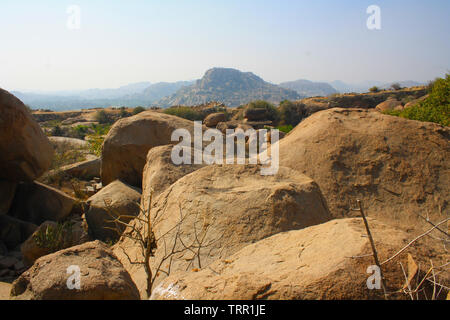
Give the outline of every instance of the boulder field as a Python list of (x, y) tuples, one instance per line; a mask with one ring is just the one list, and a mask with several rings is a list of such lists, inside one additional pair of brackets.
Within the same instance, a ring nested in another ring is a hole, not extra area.
[[(156, 267), (172, 247), (180, 252), (172, 258), (170, 263), (163, 263), (162, 270), (181, 271), (206, 267), (215, 260), (232, 254), (247, 245), (277, 233), (289, 230), (300, 229), (328, 221), (331, 217), (321, 191), (313, 180), (288, 168), (280, 168), (277, 174), (272, 176), (261, 176), (259, 165), (210, 165), (197, 170), (183, 177), (171, 185), (154, 200), (150, 209), (153, 227), (158, 244), (153, 262)], [(145, 273), (142, 266), (131, 264), (128, 257), (132, 260), (142, 260), (140, 249), (133, 240), (123, 237), (114, 247), (115, 253), (130, 273), (141, 292), (146, 288)], [(191, 245), (191, 250), (185, 249), (185, 245)], [(145, 212), (149, 207), (144, 207)], [(134, 220), (138, 224), (142, 222)], [(162, 278), (164, 273), (160, 272)]]
[[(368, 289), (367, 280), (371, 273), (367, 271), (369, 266), (374, 264), (370, 246), (362, 219), (348, 218), (331, 221), (300, 230), (282, 232), (249, 245), (224, 259), (220, 259), (201, 270), (175, 273), (167, 278), (154, 289), (151, 299), (172, 300), (176, 299), (197, 300), (307, 300), (326, 299), (330, 300), (353, 299), (384, 299), (383, 290)], [(369, 219), (370, 226), (373, 232), (380, 259), (384, 259), (392, 255), (408, 238), (405, 232)], [(405, 297), (400, 290), (404, 284), (404, 276), (400, 266), (397, 260), (382, 267), (390, 300)], [(427, 286), (428, 295), (432, 291), (431, 286)], [(440, 298), (446, 298), (444, 293)], [(403, 258), (403, 264), (407, 263)]]
[(117, 121), (113, 126), (106, 137), (102, 149), (102, 156), (101, 177), (104, 186), (115, 180), (120, 179), (124, 182), (137, 187), (141, 187), (142, 183), (142, 175), (146, 160), (147, 153), (151, 148), (162, 145), (172, 144), (171, 137), (174, 130), (183, 128), (189, 130), (193, 136), (193, 122), (174, 116), (154, 111), (146, 111), (134, 116)]
[[(155, 111), (147, 111), (116, 121), (105, 139), (101, 157), (63, 168), (64, 174), (91, 177), (100, 172), (104, 188), (85, 201), (73, 198), (36, 180), (49, 170), (54, 153), (49, 141), (21, 101), (4, 90), (0, 91), (0, 275), (15, 279), (11, 286), (0, 282), (0, 299), (10, 290), (10, 299), (27, 299), (144, 299), (147, 284), (142, 247), (130, 237), (148, 235), (147, 213), (150, 217), (153, 237), (142, 246), (153, 249), (150, 262), (154, 278), (150, 299), (383, 299), (382, 291), (368, 289), (369, 267), (374, 265), (371, 246), (363, 223), (354, 210), (356, 200), (362, 201), (381, 262), (386, 260), (431, 225), (416, 218), (419, 213), (437, 222), (449, 216), (450, 172), (450, 129), (436, 124), (413, 121), (382, 114), (374, 107), (385, 99), (358, 107), (359, 100), (349, 109), (327, 107), (305, 119), (278, 143), (280, 167), (274, 175), (261, 175), (260, 165), (175, 165), (171, 158), (173, 130), (184, 129), (193, 134), (194, 122)], [(424, 276), (431, 259), (438, 268), (448, 262), (443, 228), (408, 246), (406, 250), (382, 265), (389, 299), (410, 298), (403, 291), (405, 278), (399, 262), (410, 269), (412, 256), (421, 267), (410, 284)], [(261, 111), (246, 113), (247, 124), (229, 121), (226, 114), (211, 114), (202, 127), (254, 127), (263, 126)], [(379, 111), (403, 106), (400, 97), (379, 106)], [(423, 281), (420, 299), (433, 294), (432, 281)], [(436, 269), (436, 274), (448, 288), (448, 270)], [(112, 216), (121, 216), (117, 234), (110, 230)], [(78, 290), (71, 290), (67, 284), (77, 285), (78, 278), (82, 282)], [(449, 290), (440, 290), (437, 298), (445, 298)]]

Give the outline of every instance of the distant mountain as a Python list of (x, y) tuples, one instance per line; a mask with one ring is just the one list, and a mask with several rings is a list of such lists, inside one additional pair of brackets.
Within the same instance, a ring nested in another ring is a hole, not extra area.
[(358, 93), (368, 92), (370, 87), (383, 85), (383, 83), (378, 81), (369, 81), (362, 83), (355, 84), (351, 84), (344, 82), (340, 80), (330, 82), (330, 83), (338, 92), (343, 93), (349, 93), (353, 92)]
[(34, 109), (49, 109), (57, 111), (69, 110), (86, 108), (97, 107), (107, 107), (106, 103), (100, 103), (97, 101), (93, 102), (93, 101), (86, 100), (76, 96), (65, 96), (54, 94), (55, 95), (36, 93), (22, 92), (16, 91), (11, 92), (24, 103)]
[(279, 84), (279, 86), (296, 91), (300, 95), (308, 97), (321, 96), (329, 96), (327, 95), (338, 93), (338, 91), (329, 84), (324, 82), (314, 82), (307, 80), (295, 80), (297, 81), (284, 82)]
[(100, 89), (96, 88), (83, 90), (76, 90), (54, 91), (35, 91), (29, 92), (26, 94), (30, 94), (55, 97), (69, 97), (72, 99), (77, 99), (81, 100), (86, 99), (112, 99), (121, 97), (142, 92), (145, 89), (152, 85), (150, 82), (139, 82), (125, 85), (118, 88), (114, 88)]
[(79, 93), (75, 95), (85, 99), (114, 99), (123, 97), (123, 96), (135, 94), (139, 93), (151, 86), (151, 82), (138, 82), (140, 83), (135, 83), (122, 86), (116, 89), (89, 89), (84, 91), (80, 91)]
[(153, 103), (165, 97), (173, 94), (183, 87), (192, 85), (196, 81), (179, 81), (174, 83), (162, 82), (156, 83), (146, 88), (141, 93), (132, 95), (131, 95), (124, 98), (137, 99), (141, 99), (149, 103)]
[(295, 100), (303, 97), (296, 92), (267, 82), (250, 72), (242, 72), (238, 70), (229, 68), (212, 68), (206, 72), (202, 79), (196, 81), (193, 85), (182, 88), (172, 95), (159, 100), (157, 106), (167, 107), (177, 105), (187, 105), (189, 106), (201, 104), (213, 101), (221, 102), (228, 106), (233, 107), (245, 104), (251, 101), (262, 99), (274, 103), (278, 103), (284, 99)]
[(400, 84), (401, 87), (413, 87), (426, 85), (425, 83), (409, 80), (405, 81), (402, 81), (394, 82), (381, 86), (382, 89), (388, 89), (390, 88), (392, 84), (396, 83)]
[(330, 82), (330, 83), (335, 89), (341, 93), (352, 93), (350, 92), (361, 93), (368, 92), (371, 87), (376, 86), (382, 89), (389, 89), (391, 85), (395, 83), (399, 83), (403, 87), (411, 87), (424, 85), (425, 84), (415, 81), (401, 81), (388, 83), (379, 81), (366, 81), (355, 84), (351, 84), (338, 80)]
[(49, 109), (58, 111), (98, 107), (121, 106), (131, 107), (142, 106), (149, 106), (165, 96), (173, 94), (179, 89), (187, 85), (191, 85), (194, 81), (181, 81), (173, 83), (163, 83), (163, 82), (152, 84), (149, 82), (141, 82), (120, 87), (116, 89), (91, 89), (79, 91), (33, 92), (19, 92), (17, 91), (11, 92), (33, 109)]

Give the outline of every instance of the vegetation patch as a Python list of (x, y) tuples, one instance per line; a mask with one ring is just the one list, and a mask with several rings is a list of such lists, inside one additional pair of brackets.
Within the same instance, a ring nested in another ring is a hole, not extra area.
[(305, 105), (301, 103), (284, 100), (286, 101), (281, 102), (278, 110), (279, 114), (280, 121), (280, 125), (287, 126), (295, 127), (299, 123), (300, 123), (305, 116)]
[(61, 167), (79, 162), (86, 160), (86, 150), (81, 148), (77, 149), (74, 149), (68, 145), (56, 146), (55, 148), (55, 152), (52, 164), (50, 169), (57, 169)]
[(447, 74), (445, 79), (441, 78), (436, 79), (431, 86), (431, 92), (429, 93), (429, 97), (413, 106), (400, 110), (392, 110), (383, 112), (386, 114), (403, 117), (407, 119), (438, 123), (444, 126), (450, 126), (450, 74)]
[(92, 128), (94, 131), (94, 133), (87, 136), (86, 139), (88, 142), (90, 147), (90, 151), (94, 154), (99, 157), (101, 156), (102, 149), (102, 145), (105, 138), (105, 137), (111, 128), (111, 124), (92, 124)]
[(193, 121), (202, 121), (204, 117), (203, 113), (199, 111), (198, 111), (191, 107), (181, 106), (175, 106), (164, 110), (164, 113)]
[(293, 126), (291, 125), (281, 125), (283, 126), (278, 126), (275, 128), (282, 132), (287, 133), (288, 133), (293, 130)]
[(50, 225), (38, 231), (34, 237), (34, 241), (35, 241), (38, 247), (47, 249), (51, 252), (55, 252), (63, 249), (67, 247), (71, 242), (73, 222), (69, 221), (58, 223), (54, 226)]
[(251, 102), (247, 105), (246, 109), (250, 110), (255, 109), (263, 109), (266, 111), (267, 119), (276, 122), (279, 120), (279, 114), (277, 109), (275, 106), (268, 102), (263, 100), (258, 100)]

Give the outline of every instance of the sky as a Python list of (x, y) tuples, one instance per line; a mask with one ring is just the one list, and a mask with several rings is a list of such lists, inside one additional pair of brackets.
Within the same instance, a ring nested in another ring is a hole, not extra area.
[[(427, 81), (450, 72), (450, 0), (369, 0), (314, 0), (141, 0), (69, 0), (0, 0), (0, 87), (10, 90), (37, 91), (75, 90), (93, 88), (112, 88), (131, 83), (143, 81), (151, 82), (189, 80), (201, 78), (206, 70), (213, 67), (229, 67), (252, 72), (272, 83), (302, 79), (317, 81), (342, 80), (351, 83), (373, 80), (389, 82), (405, 80)], [(369, 16), (367, 9), (371, 4), (380, 7), (381, 30), (368, 30), (367, 23)], [(74, 5), (80, 9), (79, 14), (68, 9)]]

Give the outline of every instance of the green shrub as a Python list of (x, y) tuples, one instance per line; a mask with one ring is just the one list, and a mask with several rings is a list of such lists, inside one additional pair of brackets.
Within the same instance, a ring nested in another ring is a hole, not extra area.
[(104, 139), (103, 137), (94, 135), (92, 135), (87, 138), (90, 148), (90, 151), (97, 156), (100, 157), (102, 152), (102, 146)]
[(111, 127), (111, 125), (109, 124), (92, 124), (92, 128), (94, 131), (96, 135), (106, 135), (109, 131)]
[(433, 87), (435, 83), (439, 78), (435, 78), (437, 79), (428, 82), (426, 88), (427, 88), (427, 92), (429, 95), (432, 91)]
[(119, 113), (119, 117), (121, 118), (125, 118), (131, 116), (131, 113), (127, 111), (126, 110), (125, 108), (121, 108)]
[(136, 115), (146, 110), (145, 108), (141, 106), (138, 106), (134, 108), (132, 112), (133, 115)]
[(62, 136), (64, 132), (59, 125), (54, 126), (51, 130), (51, 135), (54, 136)]
[(370, 88), (369, 91), (373, 93), (376, 93), (380, 91), (380, 89), (376, 86), (374, 86)]
[(291, 125), (281, 125), (283, 126), (279, 126), (275, 128), (282, 132), (287, 133), (289, 133), (292, 129), (293, 131), (293, 126)]
[(95, 120), (101, 124), (103, 124), (110, 123), (111, 121), (110, 117), (106, 111), (104, 110), (99, 110), (95, 115)]
[(177, 107), (171, 107), (167, 109), (164, 110), (164, 113), (171, 115), (177, 116), (182, 118), (194, 121), (202, 121), (204, 117), (202, 113), (196, 110), (191, 107), (179, 106), (175, 106)]
[(85, 151), (82, 149), (73, 149), (65, 152), (59, 153), (55, 152), (53, 162), (51, 168), (54, 169), (60, 168), (60, 167), (80, 162), (85, 161), (86, 159)]
[(51, 251), (51, 252), (55, 252), (65, 248), (71, 243), (72, 228), (73, 224), (72, 222), (65, 222), (63, 223), (59, 223), (55, 226), (50, 225), (45, 228), (38, 231), (36, 235), (34, 235), (34, 240), (38, 247), (47, 249)]
[(95, 133), (90, 135), (88, 135), (86, 140), (88, 141), (90, 147), (90, 151), (99, 157), (101, 156), (102, 150), (102, 145), (104, 140), (104, 136), (108, 133), (111, 128), (111, 125), (107, 124), (93, 124), (92, 127)]
[(263, 100), (258, 100), (251, 102), (247, 105), (246, 109), (265, 109), (268, 116), (267, 119), (275, 122), (279, 121), (279, 114), (277, 109), (275, 106), (268, 102)]
[(432, 86), (431, 92), (426, 99), (413, 106), (400, 111), (387, 111), (384, 113), (397, 116), (409, 119), (430, 122), (434, 122), (446, 126), (450, 126), (450, 74), (447, 74), (445, 79), (440, 78), (435, 80)]
[(305, 105), (300, 103), (296, 103), (286, 100), (281, 102), (279, 107), (280, 123), (281, 125), (285, 125), (296, 126), (304, 118), (305, 114)]
[(400, 84), (398, 83), (393, 83), (391, 86), (392, 89), (398, 91), (396, 90), (401, 90), (402, 88)]
[(75, 138), (82, 139), (86, 138), (85, 137), (89, 132), (89, 126), (79, 125), (77, 126), (72, 128), (70, 133), (69, 136)]

